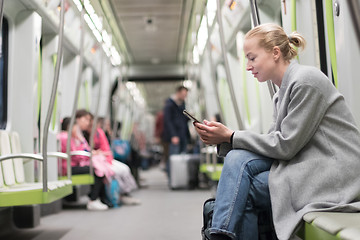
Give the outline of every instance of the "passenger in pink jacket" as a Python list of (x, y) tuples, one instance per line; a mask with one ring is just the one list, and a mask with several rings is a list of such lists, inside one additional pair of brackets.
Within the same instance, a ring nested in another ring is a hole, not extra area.
[(107, 161), (111, 164), (111, 168), (114, 173), (113, 177), (119, 184), (121, 191), (121, 200), (123, 204), (127, 204), (131, 205), (135, 204), (139, 204), (140, 202), (139, 200), (129, 196), (130, 192), (137, 189), (138, 187), (129, 167), (125, 164), (119, 161), (114, 160), (111, 148), (110, 149), (110, 144), (107, 139), (106, 135), (102, 128), (103, 123), (104, 119), (103, 118), (99, 118), (97, 123), (96, 130), (94, 137), (94, 151), (93, 149), (94, 156), (101, 155), (105, 156)]
[[(95, 174), (94, 175), (95, 181), (93, 185), (91, 185), (91, 190), (88, 195), (90, 199), (87, 205), (87, 209), (92, 210), (105, 210), (109, 207), (100, 201), (100, 196), (104, 195), (105, 189), (104, 181), (105, 175), (102, 169), (102, 164), (95, 164), (96, 161), (93, 160), (94, 170)], [(71, 151), (90, 151), (89, 145), (82, 134), (81, 127), (87, 127), (90, 123), (90, 115), (84, 111), (77, 112), (76, 117), (77, 120), (72, 129), (72, 132), (70, 148)], [(90, 174), (90, 161), (89, 157), (85, 156), (72, 156), (71, 159), (72, 175), (81, 174)], [(69, 126), (70, 120), (69, 118), (64, 118), (62, 125), (62, 132), (58, 135), (61, 145), (61, 151), (66, 153), (66, 147), (68, 135), (67, 132)], [(66, 160), (62, 160), (62, 174), (66, 173)]]
[[(90, 151), (90, 147), (85, 139), (82, 135), (80, 131), (78, 126), (75, 124), (73, 128), (71, 139), (70, 146), (71, 151)], [(90, 165), (90, 162), (89, 157), (85, 156), (77, 155), (73, 155), (75, 156), (71, 156), (71, 166), (72, 168), (88, 166)], [(65, 153), (66, 153), (66, 147), (67, 143), (68, 133), (67, 131), (61, 131), (63, 132), (59, 133), (58, 138), (60, 140), (61, 146), (61, 151)], [(63, 176), (67, 174), (67, 167), (66, 160), (63, 159), (62, 162), (62, 172), (61, 172)], [(66, 118), (62, 122), (67, 121)]]
[(97, 127), (94, 138), (94, 151), (98, 151), (97, 152), (102, 154), (105, 155), (107, 161), (111, 164), (112, 164), (113, 156), (110, 146), (104, 131), (103, 130), (100, 126), (97, 126)]

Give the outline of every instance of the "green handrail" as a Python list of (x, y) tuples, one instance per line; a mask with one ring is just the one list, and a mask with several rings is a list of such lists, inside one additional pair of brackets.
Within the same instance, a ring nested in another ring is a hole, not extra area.
[(336, 50), (335, 35), (334, 26), (333, 9), (332, 0), (327, 0), (325, 1), (326, 15), (327, 31), (328, 37), (329, 50), (330, 54), (330, 58), (332, 69), (332, 71), (336, 88), (338, 88), (338, 83), (337, 64)]
[[(296, 0), (292, 0), (291, 3), (291, 30), (292, 32), (297, 31), (297, 22), (296, 5)], [(297, 60), (299, 60), (299, 55), (296, 56)], [(294, 46), (296, 50), (298, 48)]]

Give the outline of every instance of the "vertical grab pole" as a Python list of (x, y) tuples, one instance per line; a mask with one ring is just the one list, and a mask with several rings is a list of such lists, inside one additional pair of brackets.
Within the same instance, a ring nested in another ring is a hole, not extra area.
[[(69, 125), (67, 142), (66, 147), (68, 159), (67, 157), (67, 176), (69, 180), (71, 177), (71, 162), (70, 164), (71, 158), (71, 153), (70, 155), (71, 149), (71, 143), (72, 129), (74, 124), (76, 111), (77, 107), (79, 94), (79, 90), (81, 85), (82, 71), (83, 66), (84, 50), (84, 20), (84, 16), (85, 12), (83, 7), (81, 13), (81, 21), (80, 25), (81, 27), (80, 46), (80, 50), (79, 69), (77, 79), (77, 81), (75, 91), (74, 101), (72, 110), (71, 119)], [(91, 167), (91, 160), (90, 162), (90, 169)]]
[(216, 70), (213, 62), (212, 55), (212, 48), (210, 38), (210, 28), (208, 20), (208, 10), (206, 7), (205, 13), (206, 15), (207, 25), (208, 39), (207, 46), (209, 54), (209, 60), (210, 64), (212, 81), (215, 93), (215, 96), (218, 104), (219, 112), (220, 116), (223, 122), (225, 120), (224, 116), (224, 112), (222, 108), (221, 107), (220, 99), (216, 84)]
[[(250, 0), (251, 13), (252, 19), (252, 20), (254, 27), (258, 26), (260, 23), (260, 21), (258, 11), (257, 4), (256, 0)], [(268, 79), (267, 84), (271, 98), (272, 99), (276, 91), (275, 85), (269, 80)]]
[(250, 0), (251, 13), (252, 19), (252, 20), (254, 27), (258, 26), (260, 23), (260, 21), (258, 11), (257, 4), (256, 0)]
[(238, 124), (238, 126), (240, 130), (244, 129), (238, 105), (237, 103), (231, 76), (230, 68), (227, 56), (227, 52), (224, 33), (222, 17), (220, 0), (217, 0), (217, 19), (219, 26), (220, 41), (221, 45), (222, 52), (226, 74), (228, 84), (232, 102), (233, 104), (235, 114)]
[(53, 111), (54, 105), (57, 89), (59, 78), (60, 70), (63, 54), (63, 42), (64, 20), (64, 15), (65, 11), (64, 4), (64, 0), (61, 0), (60, 20), (59, 27), (59, 39), (57, 52), (58, 56), (56, 63), (55, 71), (54, 76), (54, 80), (51, 93), (50, 100), (45, 121), (44, 125), (43, 138), (42, 146), (43, 160), (43, 192), (47, 192), (48, 191), (47, 180), (47, 147), (48, 135), (49, 127)]
[(104, 57), (104, 53), (105, 52), (101, 51), (101, 64), (99, 82), (98, 99), (95, 110), (94, 115), (93, 123), (90, 135), (90, 145), (91, 151), (90, 155), (92, 158), (92, 151), (94, 147), (94, 139), (98, 117), (99, 108), (100, 104), (100, 98), (102, 90), (103, 74), (103, 67)]

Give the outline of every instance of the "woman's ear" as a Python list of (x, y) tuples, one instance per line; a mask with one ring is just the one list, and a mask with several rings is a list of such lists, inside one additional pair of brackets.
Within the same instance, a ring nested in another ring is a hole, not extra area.
[(276, 47), (273, 47), (273, 58), (276, 62), (280, 57), (281, 55), (281, 51), (279, 47), (278, 46), (274, 46)]

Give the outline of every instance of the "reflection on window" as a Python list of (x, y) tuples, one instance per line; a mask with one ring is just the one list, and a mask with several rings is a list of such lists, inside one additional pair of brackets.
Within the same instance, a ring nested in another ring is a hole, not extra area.
[(207, 20), (206, 16), (203, 16), (202, 20), (201, 21), (200, 26), (198, 31), (197, 42), (199, 53), (201, 56), (203, 52), (208, 38)]
[(217, 8), (217, 4), (216, 0), (208, 0), (207, 5), (206, 7), (208, 12), (207, 11), (208, 21), (209, 26), (212, 26), (214, 20), (216, 15)]
[(7, 88), (8, 82), (7, 78), (8, 74), (8, 23), (6, 19), (4, 17), (3, 21), (2, 30), (0, 34), (0, 129), (5, 129), (7, 120), (7, 109), (8, 105), (7, 96)]

